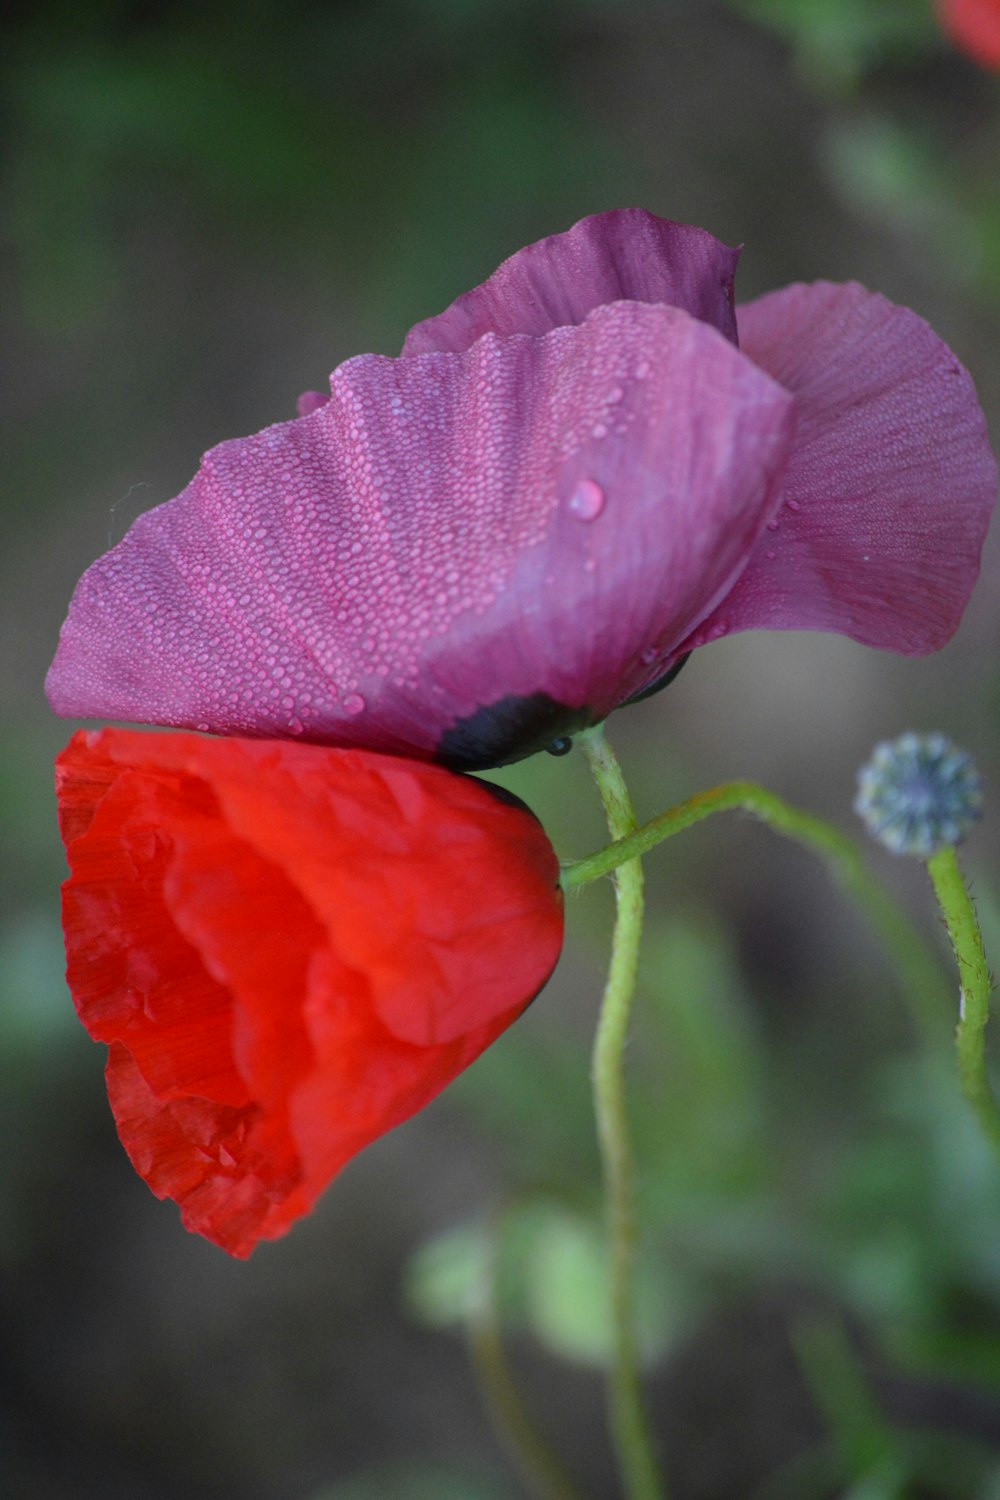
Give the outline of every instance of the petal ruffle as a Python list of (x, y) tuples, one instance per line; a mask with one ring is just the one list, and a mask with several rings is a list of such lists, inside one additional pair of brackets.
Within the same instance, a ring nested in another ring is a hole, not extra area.
[(736, 343), (733, 284), (739, 253), (700, 228), (660, 218), (639, 208), (610, 211), (582, 219), (569, 230), (534, 242), (508, 258), (484, 283), (459, 297), (443, 312), (412, 327), (403, 346), (403, 354), (466, 350), (485, 333), (541, 335), (557, 327), (580, 324), (597, 307), (623, 300), (673, 305), (718, 329), (728, 339)]
[(481, 784), (424, 764), (320, 747), (108, 730), (76, 736), (58, 760), (58, 786), (71, 873), (64, 889), (69, 980), (82, 1021), (95, 1038), (109, 1042), (108, 1089), (122, 1141), (152, 1191), (178, 1200), (186, 1225), (239, 1256), (290, 1227), (354, 1153), (428, 1102), (523, 1010), (554, 968), (562, 941), (562, 907), (556, 858), (537, 820)]
[(350, 360), (332, 376), (332, 400), (310, 416), (214, 449), (185, 493), (139, 519), (121, 543), (88, 571), (77, 588), (47, 685), (56, 712), (369, 747), (477, 768), (517, 758), (605, 714), (656, 679), (680, 642), (730, 588), (773, 509), (775, 485), (791, 439), (792, 398), (713, 329), (674, 308), (620, 301), (540, 338), (486, 336), (466, 353)]
[(798, 412), (795, 443), (782, 486), (782, 503), (731, 592), (685, 645), (686, 649), (727, 633), (755, 628), (832, 630), (874, 646), (916, 656), (941, 648), (956, 630), (978, 574), (981, 550), (997, 493), (997, 470), (971, 379), (952, 353), (920, 317), (855, 284), (793, 285), (739, 309), (741, 342), (745, 353), (795, 396)]

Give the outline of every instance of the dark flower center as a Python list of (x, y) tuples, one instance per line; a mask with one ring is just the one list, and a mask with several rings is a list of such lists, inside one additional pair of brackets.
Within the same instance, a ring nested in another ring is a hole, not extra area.
[(479, 707), (474, 713), (456, 721), (443, 735), (434, 758), (450, 768), (468, 771), (485, 769), (511, 763), (562, 742), (594, 721), (589, 707), (571, 708), (557, 702), (543, 691), (524, 696), (506, 695), (492, 704)]

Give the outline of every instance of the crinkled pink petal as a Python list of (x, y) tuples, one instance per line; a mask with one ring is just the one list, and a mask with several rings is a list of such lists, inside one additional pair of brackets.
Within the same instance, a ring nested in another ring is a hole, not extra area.
[(329, 393), (310, 390), (302, 393), (297, 399), (296, 406), (297, 416), (302, 417), (309, 416), (316, 410), (325, 405), (330, 399)]
[(733, 305), (733, 279), (740, 254), (700, 228), (663, 219), (635, 207), (602, 213), (581, 220), (569, 230), (534, 242), (508, 258), (486, 282), (462, 295), (442, 313), (415, 325), (406, 338), (403, 354), (467, 349), (485, 333), (541, 335), (557, 327), (581, 324), (594, 308), (619, 300), (671, 304), (712, 325), (734, 343), (737, 337)]
[(742, 350), (795, 396), (798, 412), (795, 442), (782, 487), (782, 502), (731, 592), (683, 648), (727, 633), (755, 628), (832, 630), (879, 648), (916, 656), (941, 648), (956, 630), (978, 574), (981, 550), (997, 493), (997, 471), (972, 381), (955, 356), (920, 317), (855, 284), (792, 285), (739, 309)]
[(227, 734), (295, 736), (475, 765), (498, 764), (604, 715), (658, 676), (664, 661), (732, 583), (769, 515), (792, 427), (791, 398), (712, 328), (673, 308), (620, 302), (540, 338), (487, 336), (466, 353), (348, 360), (332, 377), (332, 399), (312, 415), (215, 448), (183, 495), (139, 518), (122, 542), (90, 568), (78, 585), (47, 684), (57, 713), (204, 728)]

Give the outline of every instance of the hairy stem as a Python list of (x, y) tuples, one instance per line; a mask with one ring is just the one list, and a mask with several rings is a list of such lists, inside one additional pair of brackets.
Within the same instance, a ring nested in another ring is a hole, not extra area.
[(939, 966), (918, 930), (878, 880), (870, 872), (857, 843), (824, 820), (792, 806), (760, 784), (736, 780), (702, 792), (639, 827), (617, 835), (615, 841), (593, 855), (565, 866), (561, 879), (568, 891), (618, 869), (664, 840), (716, 814), (729, 811), (745, 812), (821, 856), (836, 881), (861, 905), (891, 956), (912, 1007), (917, 1028), (933, 1047), (939, 1042), (945, 1018), (944, 987)]
[[(643, 873), (638, 848), (630, 856), (597, 873), (614, 872), (617, 911), (609, 970), (594, 1044), (592, 1072), (594, 1103), (604, 1179), (609, 1246), (614, 1336), (613, 1359), (609, 1385), (611, 1427), (628, 1500), (663, 1500), (664, 1486), (652, 1445), (642, 1399), (635, 1321), (634, 1276), (637, 1231), (634, 1169), (624, 1087), (624, 1054), (635, 987), (644, 908)], [(612, 839), (620, 841), (635, 835), (636, 819), (618, 761), (600, 728), (579, 737), (602, 801)]]
[(930, 857), (927, 866), (948, 932), (958, 968), (960, 984), (959, 1018), (956, 1031), (956, 1045), (959, 1075), (963, 1093), (976, 1114), (983, 1132), (995, 1150), (1000, 1154), (1000, 1107), (990, 1085), (985, 1060), (985, 1031), (988, 1019), (992, 983), (978, 919), (953, 847), (946, 846)]

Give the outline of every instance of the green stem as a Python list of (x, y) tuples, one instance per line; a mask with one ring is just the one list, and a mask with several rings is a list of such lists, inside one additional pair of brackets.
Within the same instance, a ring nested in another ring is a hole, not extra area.
[(582, 1500), (581, 1495), (533, 1421), (516, 1385), (506, 1357), (497, 1307), (495, 1253), (494, 1246), (488, 1269), (489, 1282), (474, 1311), (469, 1315), (467, 1327), (471, 1357), (493, 1426), (510, 1453), (528, 1492), (536, 1500)]
[(958, 968), (960, 983), (960, 1002), (956, 1038), (959, 1077), (964, 1094), (978, 1117), (982, 1130), (994, 1148), (1000, 1153), (1000, 1107), (989, 1083), (985, 1058), (985, 1030), (988, 1019), (992, 983), (978, 919), (953, 847), (946, 846), (930, 857), (927, 866), (946, 925)]
[[(592, 1070), (594, 1102), (605, 1189), (610, 1258), (614, 1343), (609, 1389), (611, 1427), (628, 1500), (661, 1500), (665, 1490), (653, 1449), (642, 1400), (634, 1304), (634, 1269), (637, 1233), (634, 1172), (624, 1088), (624, 1054), (637, 975), (644, 906), (643, 873), (638, 849), (613, 866), (617, 909), (609, 971), (594, 1045)], [(612, 839), (620, 841), (634, 835), (637, 821), (618, 762), (600, 727), (579, 737), (603, 804)]]
[(918, 1029), (933, 1046), (940, 1038), (944, 1016), (942, 981), (938, 964), (916, 928), (877, 879), (870, 874), (860, 848), (853, 840), (820, 818), (796, 808), (762, 786), (752, 782), (734, 781), (700, 793), (626, 834), (593, 855), (565, 866), (561, 882), (568, 891), (613, 871), (668, 838), (716, 814), (732, 810), (745, 812), (821, 856), (837, 882), (860, 903), (891, 955), (913, 1008)]

